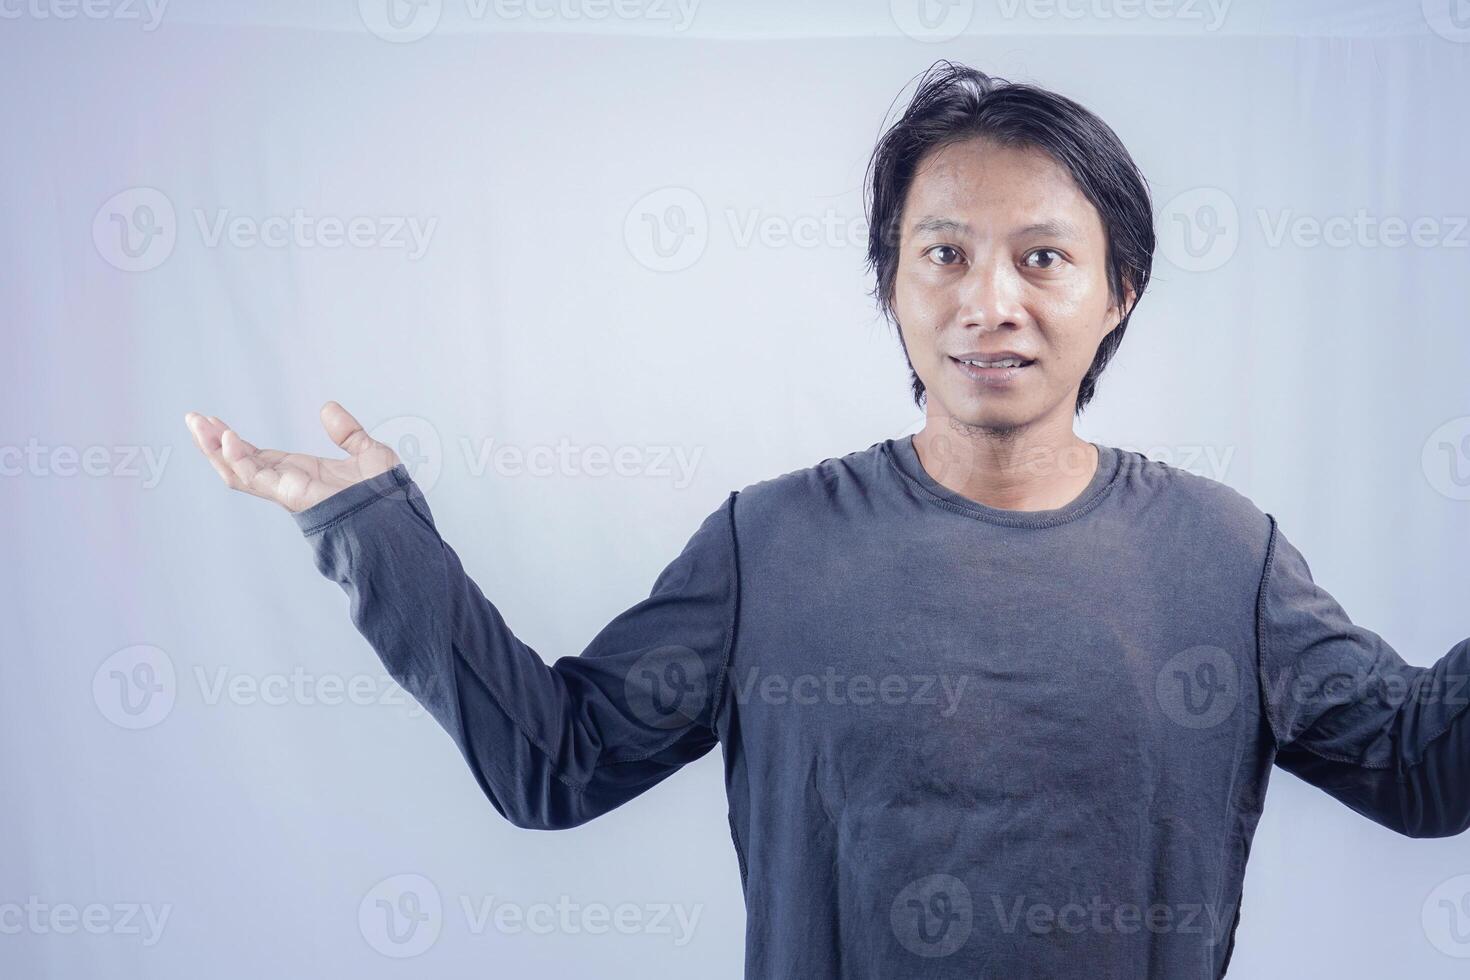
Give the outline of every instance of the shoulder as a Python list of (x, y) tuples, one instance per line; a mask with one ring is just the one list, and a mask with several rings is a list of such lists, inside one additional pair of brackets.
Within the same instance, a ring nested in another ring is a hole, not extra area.
[(747, 524), (827, 513), (848, 503), (864, 498), (889, 465), (885, 457), (884, 443), (879, 441), (864, 449), (826, 458), (812, 464), (748, 484), (733, 493), (735, 511), (743, 529)]
[(1120, 469), (1117, 478), (1123, 485), (1124, 496), (1136, 500), (1140, 508), (1153, 510), (1193, 538), (1202, 548), (1225, 546), (1238, 548), (1253, 557), (1264, 559), (1275, 520), (1246, 495), (1223, 481), (1146, 455), (1135, 450), (1118, 448)]

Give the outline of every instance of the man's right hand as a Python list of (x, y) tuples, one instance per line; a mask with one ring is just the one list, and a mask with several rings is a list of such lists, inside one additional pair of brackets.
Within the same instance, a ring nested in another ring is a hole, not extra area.
[(372, 439), (361, 426), (338, 402), (328, 401), (320, 411), (321, 422), (329, 437), (348, 454), (348, 458), (332, 460), (304, 454), (256, 448), (215, 417), (188, 412), (184, 419), (201, 451), (209, 460), (228, 487), (276, 502), (292, 513), (302, 511), (352, 485), (389, 470), (401, 461), (390, 446)]

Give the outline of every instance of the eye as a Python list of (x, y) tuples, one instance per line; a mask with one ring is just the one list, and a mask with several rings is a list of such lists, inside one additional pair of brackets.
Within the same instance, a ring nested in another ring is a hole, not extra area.
[(950, 256), (949, 261), (942, 258), (937, 259), (937, 264), (945, 266), (954, 264), (962, 258), (962, 254), (956, 247), (941, 244), (933, 247), (928, 250), (926, 254), (933, 258), (937, 256)]
[[(1025, 258), (1025, 264), (1033, 268), (1037, 268), (1045, 270), (1049, 270), (1056, 267), (1061, 262), (1061, 253), (1056, 250), (1048, 248), (1039, 248), (1027, 254)], [(1034, 264), (1029, 260), (1040, 255), (1049, 255), (1053, 257), (1053, 261), (1041, 265)]]

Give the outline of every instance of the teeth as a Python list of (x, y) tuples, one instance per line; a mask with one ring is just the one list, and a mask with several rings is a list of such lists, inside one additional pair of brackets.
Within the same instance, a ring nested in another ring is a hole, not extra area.
[(1017, 358), (1007, 358), (1002, 360), (990, 361), (968, 360), (962, 362), (980, 367), (1020, 367), (1024, 362)]

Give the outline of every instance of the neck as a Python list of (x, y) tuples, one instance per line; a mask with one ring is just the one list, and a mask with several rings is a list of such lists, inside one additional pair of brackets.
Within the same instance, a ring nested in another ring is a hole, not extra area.
[(1030, 511), (1059, 509), (1076, 499), (1090, 483), (1099, 465), (1098, 449), (1071, 430), (1070, 419), (1064, 424), (1039, 422), (1029, 426), (1005, 429), (990, 429), (965, 424), (944, 414), (929, 415), (924, 429), (914, 436), (914, 446), (922, 466), (941, 486), (983, 505), (1005, 510)]

